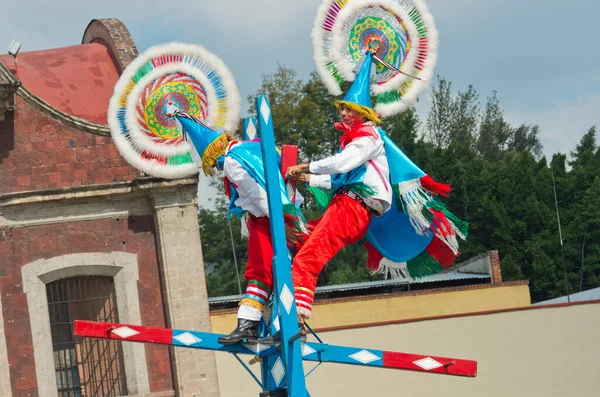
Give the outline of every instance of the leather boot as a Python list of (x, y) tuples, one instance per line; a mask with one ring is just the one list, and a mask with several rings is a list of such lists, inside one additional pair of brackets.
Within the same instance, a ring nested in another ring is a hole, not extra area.
[[(261, 344), (268, 346), (272, 346), (277, 345), (281, 343), (281, 335), (279, 330), (276, 333), (260, 339), (257, 341)], [(307, 331), (305, 327), (303, 322), (299, 322), (298, 325), (300, 336), (301, 342), (306, 342), (307, 338)]]
[(258, 329), (260, 321), (256, 321), (238, 318), (238, 323), (237, 328), (228, 335), (218, 338), (218, 343), (224, 345), (228, 345), (235, 344), (241, 342), (245, 340), (254, 342), (258, 339), (259, 333)]

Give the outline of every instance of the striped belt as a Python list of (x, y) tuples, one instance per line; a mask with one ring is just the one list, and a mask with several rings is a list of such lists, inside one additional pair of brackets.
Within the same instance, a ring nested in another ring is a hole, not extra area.
[(362, 197), (354, 192), (345, 188), (344, 188), (340, 190), (336, 193), (339, 194), (344, 195), (356, 201), (364, 207), (368, 212), (369, 213), (376, 216), (380, 216), (380, 214), (368, 205)]

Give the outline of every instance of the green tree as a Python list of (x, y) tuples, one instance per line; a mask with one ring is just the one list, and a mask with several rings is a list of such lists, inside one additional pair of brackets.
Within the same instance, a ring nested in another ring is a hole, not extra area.
[(465, 147), (472, 150), (475, 143), (477, 128), (478, 128), (479, 110), (478, 94), (472, 85), (469, 85), (465, 92), (459, 91), (455, 99), (452, 104), (452, 117), (449, 129), (449, 139), (451, 143)]
[(596, 141), (596, 126), (592, 126), (583, 136), (580, 141), (575, 150), (570, 153), (573, 159), (570, 163), (571, 166), (575, 168), (584, 166), (593, 159), (594, 153), (598, 147), (597, 148)]
[(298, 108), (304, 97), (302, 90), (303, 86), (303, 82), (297, 78), (297, 73), (291, 68), (278, 64), (276, 71), (271, 74), (264, 75), (260, 87), (254, 95), (248, 97), (249, 107), (249, 113), (256, 115), (255, 102), (255, 97), (261, 94), (266, 95), (270, 103), (276, 142), (280, 144), (284, 143), (289, 144), (298, 145), (300, 137), (300, 132), (298, 116)]
[(580, 260), (576, 261), (577, 265), (575, 270), (579, 270), (579, 283), (574, 286), (574, 291), (579, 291), (600, 285), (600, 247), (598, 243), (600, 239), (600, 176), (596, 176), (590, 187), (583, 196), (583, 201), (574, 207), (575, 216), (574, 222), (578, 226), (576, 239), (581, 242), (579, 246), (580, 250)]
[[(235, 247), (235, 257), (238, 263), (240, 280), (242, 291), (246, 289), (243, 274), (247, 260), (247, 240), (241, 238), (241, 227), (239, 219), (233, 217), (229, 220), (222, 206), (214, 210), (200, 209), (198, 214), (203, 256), (205, 267), (208, 293), (210, 297), (239, 294), (238, 281), (234, 259), (231, 236), (233, 235), (233, 243)], [(229, 229), (229, 221), (231, 226), (232, 233)]]
[(451, 95), (451, 83), (443, 79), (438, 76), (437, 85), (432, 88), (431, 101), (431, 106), (427, 120), (427, 126), (428, 138), (439, 148), (445, 148), (450, 142), (450, 136), (449, 136), (453, 118), (453, 103)]
[(339, 141), (341, 134), (333, 128), (333, 124), (339, 121), (339, 112), (335, 106), (335, 98), (329, 94), (326, 87), (322, 83), (316, 72), (313, 72), (309, 81), (303, 86), (302, 91), (304, 95), (298, 110), (298, 126), (300, 130), (300, 136), (299, 145), (302, 161), (315, 160), (321, 157), (334, 154), (338, 151)]
[(492, 162), (500, 159), (506, 147), (508, 139), (511, 137), (512, 130), (509, 124), (504, 119), (503, 111), (500, 107), (495, 91), (492, 96), (488, 98), (483, 112), (476, 144), (476, 149), (478, 154), (487, 160)]
[(514, 152), (530, 152), (539, 158), (542, 153), (542, 145), (539, 139), (539, 127), (535, 125), (522, 125), (516, 128), (513, 128), (508, 143), (508, 150)]
[[(564, 247), (567, 278), (570, 292), (600, 286), (600, 150), (596, 142), (596, 126), (591, 127), (570, 154), (555, 153), (549, 165), (542, 155), (539, 126), (533, 125), (511, 125), (505, 119), (495, 91), (481, 107), (476, 89), (470, 85), (465, 92), (453, 92), (451, 82), (439, 77), (432, 91), (432, 104), (424, 126), (413, 109), (383, 120), (382, 127), (412, 160), (435, 179), (452, 185), (454, 191), (445, 201), (449, 209), (470, 224), (468, 240), (461, 245), (462, 261), (491, 249), (500, 251), (503, 276), (506, 281), (528, 279), (533, 302), (564, 295), (566, 291), (564, 268), (554, 198), (555, 186)], [(340, 134), (332, 125), (340, 119), (334, 100), (314, 72), (306, 83), (298, 79), (295, 70), (279, 65), (274, 73), (264, 76), (257, 93), (267, 94), (271, 103), (277, 144), (290, 143), (299, 145), (301, 161), (313, 161), (335, 153), (338, 149)], [(221, 195), (212, 210), (200, 210), (199, 215), (210, 296), (234, 294), (238, 292), (225, 196)], [(360, 245), (343, 248), (326, 266), (319, 277), (318, 285), (340, 284), (373, 279), (366, 268), (366, 252)], [(233, 241), (241, 277), (246, 263), (247, 241), (240, 237), (240, 220), (232, 218)], [(303, 185), (299, 187), (307, 199), (302, 211), (311, 220), (321, 215), (315, 206), (313, 196), (307, 195)], [(249, 98), (251, 112), (255, 112), (253, 98)], [(221, 181), (216, 178), (212, 181), (222, 190)]]

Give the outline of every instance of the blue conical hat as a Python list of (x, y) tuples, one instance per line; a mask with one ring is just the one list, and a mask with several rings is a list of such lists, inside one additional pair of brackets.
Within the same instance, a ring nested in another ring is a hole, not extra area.
[(370, 96), (370, 80), (371, 70), (373, 63), (373, 54), (371, 51), (367, 51), (365, 55), (363, 63), (351, 87), (345, 96), (342, 101), (337, 101), (336, 104), (338, 107), (343, 104), (356, 111), (368, 119), (376, 123), (380, 121), (373, 109), (373, 105)]
[(219, 138), (221, 134), (198, 123), (184, 116), (176, 115), (177, 119), (179, 120), (197, 151), (200, 157), (202, 157), (205, 151), (210, 144), (218, 138)]
[(373, 107), (369, 92), (370, 92), (370, 78), (373, 55), (370, 51), (367, 51), (364, 61), (356, 78), (343, 100), (347, 102), (353, 103), (370, 108)]
[[(217, 158), (225, 152), (226, 144), (232, 139), (226, 134), (219, 133), (187, 117), (180, 115), (174, 116), (179, 120), (181, 124), (202, 160), (202, 166), (206, 175), (213, 175), (213, 167)], [(224, 144), (215, 146), (214, 144), (220, 141)]]

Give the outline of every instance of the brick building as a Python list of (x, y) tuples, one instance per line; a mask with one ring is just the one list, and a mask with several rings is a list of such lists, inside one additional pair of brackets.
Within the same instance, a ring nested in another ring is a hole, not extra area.
[(99, 340), (82, 340), (72, 335), (72, 322), (76, 319), (102, 320), (182, 329), (211, 330), (197, 217), (197, 178), (163, 180), (142, 175), (122, 159), (112, 141), (106, 122), (108, 103), (120, 73), (138, 53), (126, 27), (115, 18), (90, 21), (80, 45), (40, 51), (23, 52), (18, 55), (18, 70), (9, 54), (0, 56), (0, 395), (4, 397), (40, 396), (219, 396), (214, 353), (197, 350)]

